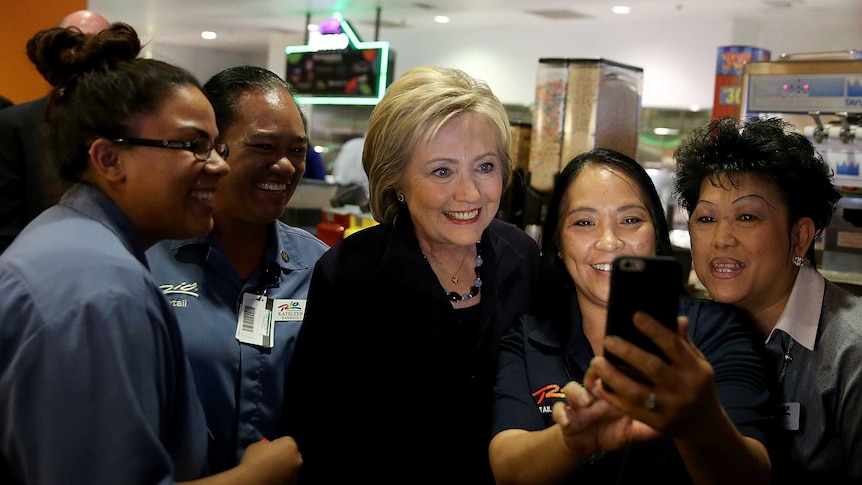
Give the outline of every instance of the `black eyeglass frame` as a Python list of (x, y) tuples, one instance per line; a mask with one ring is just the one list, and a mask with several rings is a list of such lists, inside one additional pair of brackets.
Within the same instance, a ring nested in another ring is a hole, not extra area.
[[(184, 150), (191, 151), (197, 160), (202, 161), (208, 161), (214, 149), (225, 161), (229, 155), (229, 146), (225, 143), (219, 143), (215, 144), (210, 140), (206, 138), (200, 138), (193, 141), (159, 140), (155, 139), (133, 138), (119, 138), (109, 140), (114, 143), (131, 145)], [(199, 151), (201, 147), (207, 147), (205, 152)]]

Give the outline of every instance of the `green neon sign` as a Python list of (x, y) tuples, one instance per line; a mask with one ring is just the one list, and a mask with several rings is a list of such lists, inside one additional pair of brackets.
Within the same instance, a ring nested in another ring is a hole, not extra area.
[(287, 69), (285, 78), (297, 89), (296, 99), (299, 104), (342, 105), (375, 105), (382, 99), (388, 83), (390, 56), (390, 44), (385, 41), (364, 42), (360, 40), (348, 22), (338, 13), (334, 13), (329, 22), (336, 22), (340, 27), (340, 33), (317, 33), (309, 39), (309, 45), (286, 47)]

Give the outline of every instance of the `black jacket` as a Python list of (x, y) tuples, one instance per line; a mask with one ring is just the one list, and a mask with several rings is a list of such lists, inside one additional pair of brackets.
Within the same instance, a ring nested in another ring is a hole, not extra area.
[(461, 483), (493, 483), (488, 460), (491, 401), (499, 340), (520, 314), (527, 312), (539, 250), (535, 242), (517, 227), (496, 218), (482, 236), (482, 280), (480, 310), (481, 339), (478, 348), (466, 348), (466, 334), (428, 262), (423, 257), (408, 214), (404, 213), (394, 227), (375, 226), (358, 232), (341, 241), (321, 257), (314, 270), (305, 315), (286, 383), (285, 432), (294, 436), (304, 459), (301, 483), (341, 483), (363, 479), (375, 483), (436, 483), (446, 479)]
[(47, 151), (42, 136), (47, 98), (40, 98), (32, 101), (8, 107), (0, 110), (0, 254), (4, 251), (21, 230), (34, 218), (46, 208), (58, 201), (62, 191), (53, 170), (48, 169)]

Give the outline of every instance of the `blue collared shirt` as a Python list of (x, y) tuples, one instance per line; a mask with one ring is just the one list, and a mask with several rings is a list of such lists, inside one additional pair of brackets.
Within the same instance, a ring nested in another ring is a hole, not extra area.
[[(246, 282), (241, 280), (221, 247), (213, 237), (179, 241), (164, 241), (152, 247), (147, 253), (153, 273), (177, 314), (200, 397), (203, 404), (210, 433), (209, 461), (210, 471), (217, 472), (236, 466), (247, 446), (263, 438), (276, 439), (281, 415), (285, 375), (300, 326), (313, 267), (318, 258), (328, 249), (327, 245), (306, 231), (275, 220), (268, 228), (268, 243), (262, 263)], [(236, 336), (243, 298), (247, 294), (261, 295), (275, 300), (275, 307), (287, 305), (292, 309), (284, 320), (274, 320), (272, 347), (241, 343)]]
[(176, 318), (147, 269), (144, 253), (127, 218), (107, 196), (92, 186), (76, 185), (54, 206), (32, 221), (0, 258), (0, 483), (35, 483), (46, 484), (95, 483), (153, 484), (198, 478), (204, 475), (207, 440), (204, 417), (196, 395)]

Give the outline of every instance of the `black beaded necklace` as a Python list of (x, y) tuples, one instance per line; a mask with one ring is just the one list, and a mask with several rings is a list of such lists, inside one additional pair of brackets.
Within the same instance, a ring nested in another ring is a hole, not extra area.
[(475, 260), (475, 270), (476, 278), (468, 293), (460, 294), (456, 292), (447, 292), (448, 299), (452, 302), (466, 301), (478, 295), (482, 284), (480, 269), (483, 263), (481, 252), (481, 238), (476, 244), (477, 254)]

